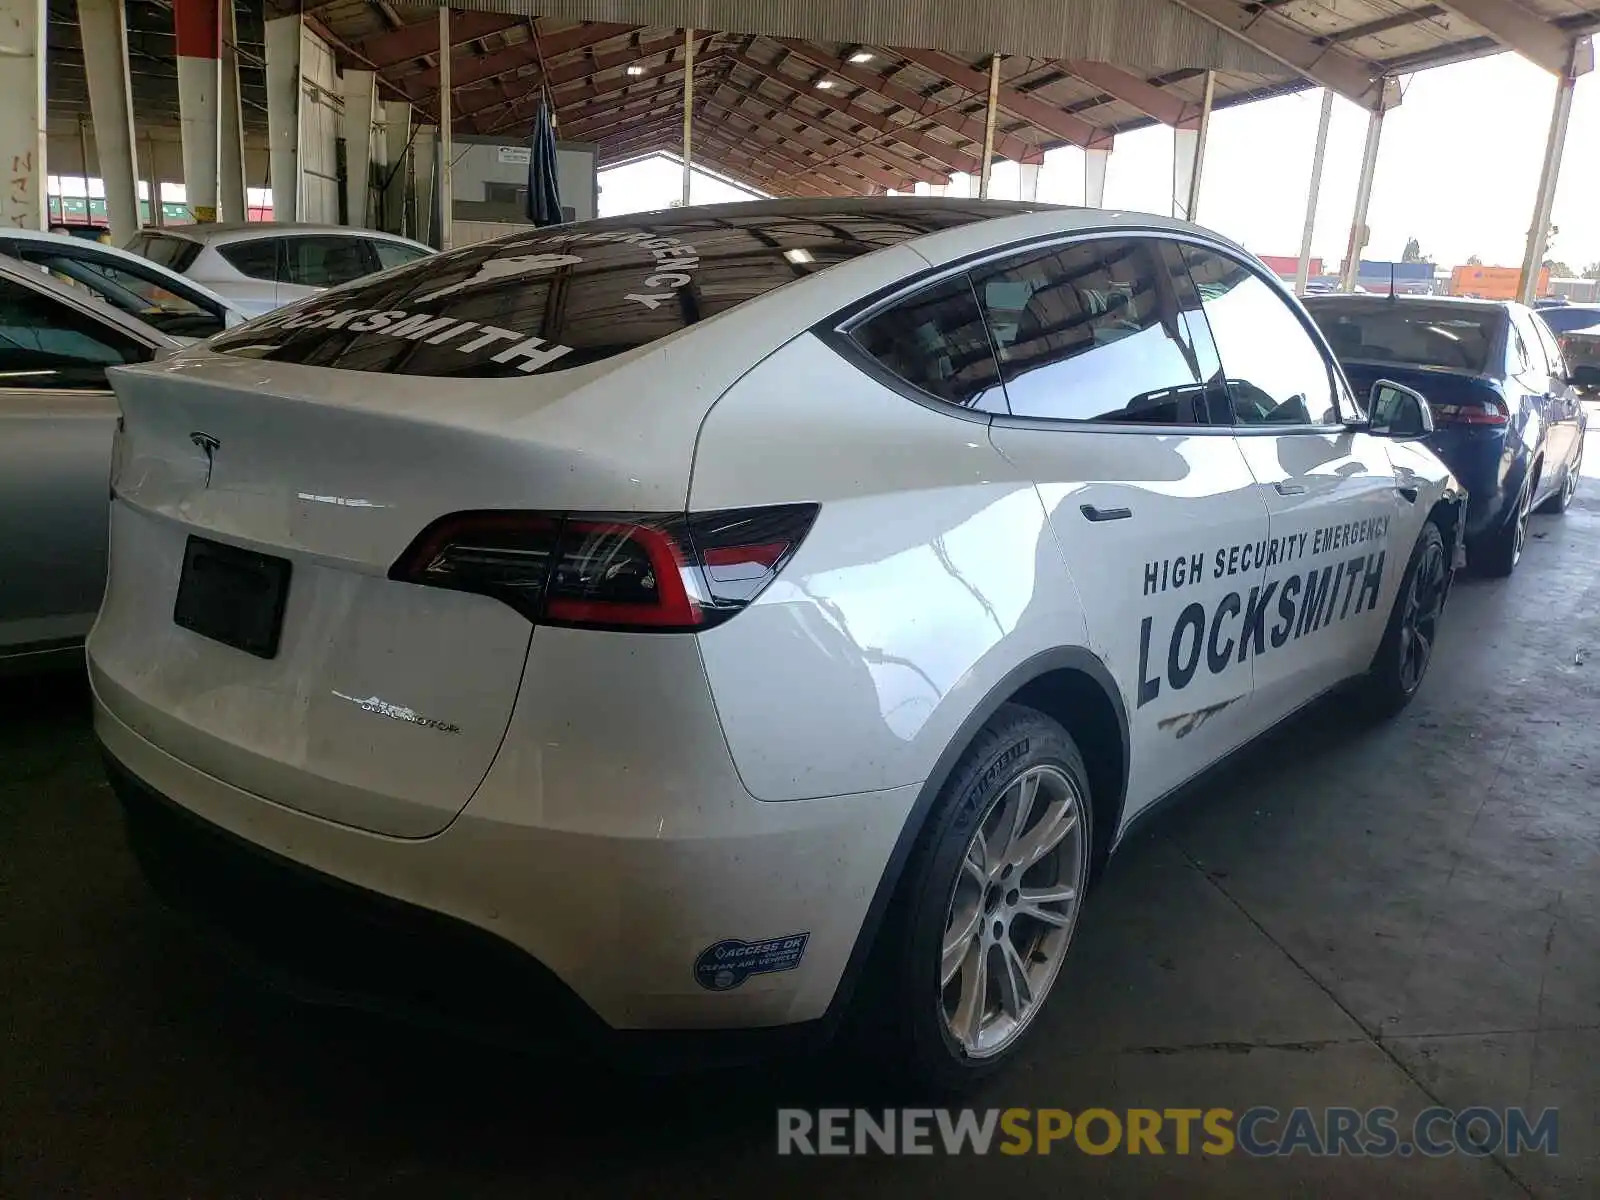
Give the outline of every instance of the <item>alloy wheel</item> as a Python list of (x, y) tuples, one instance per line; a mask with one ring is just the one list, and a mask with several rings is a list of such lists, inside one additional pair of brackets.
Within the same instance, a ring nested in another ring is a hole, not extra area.
[(998, 1053), (1017, 1038), (1042, 1005), (1060, 969), (1076, 925), (1089, 869), (1083, 793), (1066, 773), (1055, 766), (1043, 765), (1027, 769), (999, 793), (970, 840), (951, 898), (941, 954), (941, 1004), (947, 1029), (970, 1058), (986, 1058)]
[(1403, 691), (1410, 693), (1420, 685), (1430, 661), (1444, 602), (1447, 575), (1443, 546), (1437, 541), (1430, 541), (1424, 548), (1414, 573), (1402, 616), (1399, 636), (1400, 680)]
[(1520, 562), (1526, 539), (1532, 510), (1533, 486), (1531, 480), (1524, 486), (1524, 490), (1518, 501), (1518, 508), (1515, 519), (1516, 523), (1513, 535), (1513, 543), (1512, 562), (1513, 566)]

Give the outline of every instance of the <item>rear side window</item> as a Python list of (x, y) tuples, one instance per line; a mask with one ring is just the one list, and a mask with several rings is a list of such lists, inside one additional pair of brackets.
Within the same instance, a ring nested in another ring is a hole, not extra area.
[(225, 328), (223, 313), (191, 293), (170, 290), (179, 286), (175, 279), (162, 279), (133, 264), (49, 246), (22, 243), (20, 258), (43, 268), (62, 281), (74, 284), (98, 299), (173, 337), (209, 337)]
[(401, 243), (372, 239), (368, 244), (375, 256), (379, 269), (385, 270), (412, 262), (424, 257), (430, 257), (429, 251)]
[(280, 239), (260, 239), (225, 244), (218, 247), (218, 252), (224, 260), (247, 277), (267, 281), (285, 281), (280, 274)]
[(7, 279), (0, 279), (0, 389), (49, 390), (101, 389), (107, 386), (105, 374), (106, 367), (148, 360), (153, 355), (148, 347), (57, 299)]
[(1205, 317), (1224, 371), (1236, 425), (1333, 425), (1340, 422), (1333, 375), (1324, 353), (1290, 303), (1263, 278), (1238, 260), (1201, 247), (1185, 247), (1183, 254), (1203, 303)]
[(1026, 255), (973, 273), (973, 286), (981, 303), (1013, 415), (1056, 420), (1177, 425), (1206, 423), (1205, 389), (1186, 318), (1198, 305), (1182, 262), (1157, 239), (1117, 238), (1083, 241)]
[(940, 400), (959, 406), (993, 412), (1006, 412), (998, 371), (978, 302), (967, 276), (963, 274), (912, 295), (856, 326), (850, 334), (857, 345), (893, 376)]
[(327, 305), (295, 306), (211, 343), (219, 352), (344, 369), (435, 376), (503, 376), (556, 371), (604, 360), (657, 340), (833, 265), (941, 229), (998, 214), (996, 206), (939, 201), (927, 204), (810, 206), (788, 212), (754, 204), (718, 215), (616, 218), (535, 231), (426, 258), (343, 291)]
[(374, 272), (377, 264), (371, 259), (365, 239), (342, 236), (302, 236), (283, 239), (286, 268), (286, 281), (292, 284), (322, 288), (342, 285)]
[(130, 251), (171, 270), (182, 273), (199, 256), (201, 245), (187, 239), (155, 234), (145, 234), (129, 244)]

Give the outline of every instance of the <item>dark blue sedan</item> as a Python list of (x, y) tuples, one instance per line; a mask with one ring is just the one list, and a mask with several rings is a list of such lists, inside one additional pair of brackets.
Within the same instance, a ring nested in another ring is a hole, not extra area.
[(1469, 491), (1467, 545), (1469, 564), (1485, 574), (1508, 576), (1519, 562), (1531, 511), (1564, 512), (1578, 484), (1587, 419), (1554, 335), (1533, 311), (1519, 304), (1447, 298), (1337, 295), (1306, 298), (1306, 307), (1321, 328), (1359, 395), (1382, 377), (1419, 390), (1429, 401), (1437, 429), (1425, 440)]

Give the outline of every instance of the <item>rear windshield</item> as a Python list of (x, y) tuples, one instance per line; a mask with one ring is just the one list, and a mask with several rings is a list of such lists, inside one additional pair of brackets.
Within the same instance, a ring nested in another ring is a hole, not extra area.
[(1504, 314), (1499, 310), (1474, 309), (1461, 306), (1398, 301), (1354, 304), (1315, 302), (1306, 306), (1341, 361), (1382, 362), (1438, 367), (1484, 373)]
[(1545, 321), (1548, 327), (1556, 333), (1565, 333), (1600, 325), (1600, 306), (1586, 305), (1560, 306), (1539, 310), (1537, 316)]
[(274, 314), (211, 343), (217, 352), (351, 370), (433, 376), (476, 377), (547, 373), (600, 361), (662, 338), (834, 264), (940, 229), (996, 215), (996, 208), (945, 201), (851, 209), (808, 208), (799, 215), (765, 211), (674, 219), (671, 213), (606, 220), (528, 232), (413, 263), (357, 283), (315, 305)]
[(126, 249), (170, 270), (181, 273), (191, 264), (200, 253), (201, 245), (188, 239), (152, 234), (143, 234), (130, 241)]

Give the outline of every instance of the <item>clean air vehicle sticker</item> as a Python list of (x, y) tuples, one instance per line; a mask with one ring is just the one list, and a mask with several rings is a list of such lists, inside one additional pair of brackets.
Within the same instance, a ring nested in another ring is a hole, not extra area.
[(1153, 616), (1143, 617), (1140, 633), (1137, 707), (1142, 708), (1160, 695), (1164, 686), (1178, 692), (1192, 683), (1203, 658), (1208, 671), (1215, 676), (1252, 655), (1258, 658), (1295, 640), (1377, 606), (1384, 575), (1389, 518), (1381, 516), (1144, 563), (1143, 596), (1152, 596), (1214, 580), (1336, 554), (1359, 546), (1367, 549), (1251, 587), (1247, 596), (1236, 590), (1222, 595), (1211, 612), (1199, 600), (1184, 607), (1170, 630), (1157, 642)]
[(696, 982), (706, 990), (725, 991), (738, 987), (752, 975), (793, 970), (800, 964), (809, 938), (809, 931), (796, 934), (750, 942), (734, 939), (724, 939), (706, 948), (695, 959), (693, 970)]

